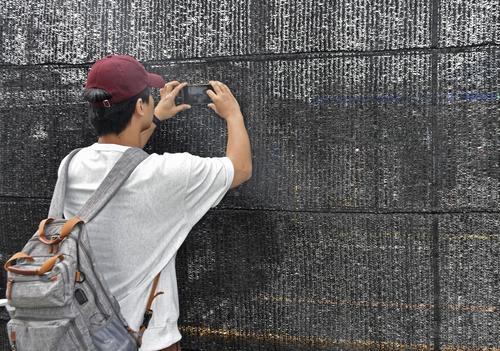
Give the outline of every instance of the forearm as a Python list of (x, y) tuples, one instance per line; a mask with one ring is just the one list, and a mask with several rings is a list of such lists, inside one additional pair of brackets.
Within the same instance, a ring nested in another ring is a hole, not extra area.
[(155, 123), (151, 123), (151, 125), (148, 129), (141, 132), (141, 148), (144, 148), (156, 128), (156, 124)]
[(245, 128), (243, 116), (235, 116), (237, 117), (227, 119), (228, 138), (226, 152), (226, 156), (232, 160), (236, 169), (243, 170), (251, 172), (252, 168), (252, 157), (249, 137), (246, 128)]

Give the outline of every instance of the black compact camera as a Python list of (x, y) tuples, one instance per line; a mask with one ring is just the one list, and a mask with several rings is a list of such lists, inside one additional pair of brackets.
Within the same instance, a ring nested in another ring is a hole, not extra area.
[(213, 102), (206, 92), (210, 89), (210, 90), (214, 91), (210, 84), (196, 84), (192, 85), (186, 85), (178, 94), (175, 99), (176, 105), (182, 104), (197, 105), (202, 105), (207, 106), (208, 104)]

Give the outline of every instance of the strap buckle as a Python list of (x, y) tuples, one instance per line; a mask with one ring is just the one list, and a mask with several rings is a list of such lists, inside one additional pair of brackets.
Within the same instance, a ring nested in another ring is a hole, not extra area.
[(144, 316), (142, 324), (140, 329), (147, 329), (148, 326), (152, 317), (153, 313), (154, 312), (150, 309), (147, 309), (144, 314)]

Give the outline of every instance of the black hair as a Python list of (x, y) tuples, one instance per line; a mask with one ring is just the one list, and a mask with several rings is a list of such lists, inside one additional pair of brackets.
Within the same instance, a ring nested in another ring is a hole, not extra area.
[[(97, 133), (98, 136), (106, 135), (111, 133), (118, 134), (122, 132), (129, 124), (135, 109), (136, 103), (139, 98), (141, 98), (145, 104), (149, 104), (151, 91), (149, 87), (146, 87), (145, 89), (136, 95), (128, 99), (110, 107), (97, 107), (89, 104), (88, 109), (88, 116)], [(107, 91), (101, 89), (93, 88), (91, 89), (83, 89), (82, 98), (89, 102), (99, 102), (112, 97)]]

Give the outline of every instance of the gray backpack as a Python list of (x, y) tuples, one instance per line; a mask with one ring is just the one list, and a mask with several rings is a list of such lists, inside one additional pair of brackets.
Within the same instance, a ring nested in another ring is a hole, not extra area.
[(137, 350), (140, 346), (142, 335), (148, 324), (152, 314), (151, 305), (158, 282), (159, 274), (155, 278), (146, 309), (143, 323), (138, 331), (131, 330), (121, 314), (118, 302), (110, 292), (95, 264), (85, 224), (91, 220), (108, 202), (140, 162), (149, 156), (145, 151), (135, 146), (127, 149), (94, 193), (74, 218), (64, 219), (63, 204), (66, 188), (68, 169), (71, 159), (81, 148), (75, 149), (70, 153), (55, 187), (51, 203), (48, 217), (40, 222), (38, 229), (21, 251), (12, 256), (5, 264), (7, 275), (6, 297), (8, 300), (7, 309), (11, 318), (7, 324), (8, 335), (12, 350), (68, 351), (85, 350), (100, 351)]

